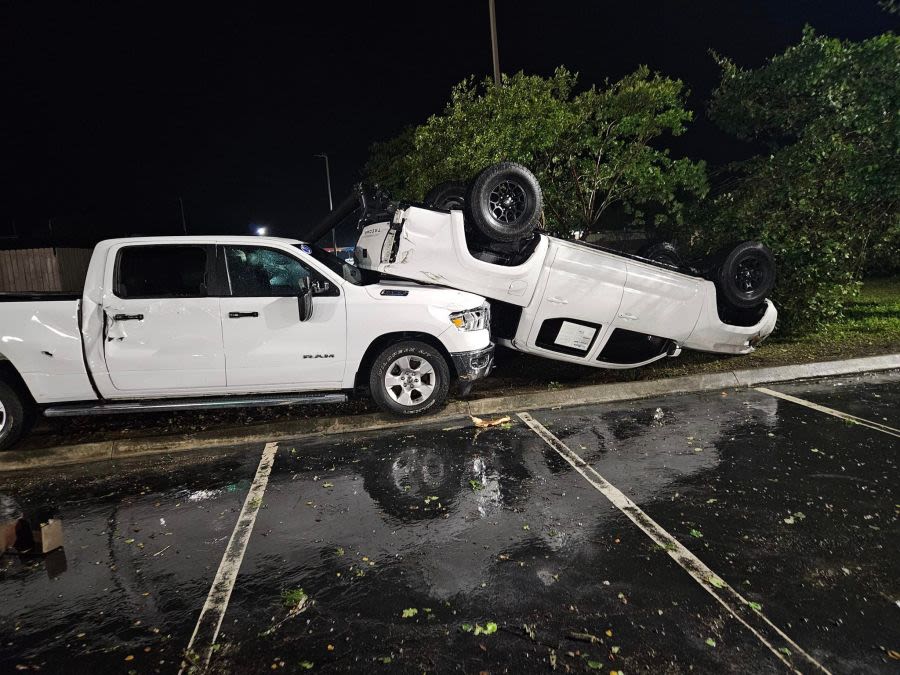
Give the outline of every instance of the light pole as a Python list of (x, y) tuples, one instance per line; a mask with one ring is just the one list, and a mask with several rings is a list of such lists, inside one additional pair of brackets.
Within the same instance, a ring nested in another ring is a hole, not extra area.
[[(328, 155), (325, 153), (320, 153), (313, 156), (325, 159), (326, 179), (329, 202), (329, 210), (333, 212), (333, 202), (330, 175), (330, 167)], [(332, 231), (334, 255), (337, 255), (336, 228), (333, 228)]]
[(489, 0), (489, 9), (490, 25), (492, 49), (493, 66), (493, 70), (495, 85), (500, 86), (501, 80), (499, 61), (498, 41), (496, 19), (495, 0)]

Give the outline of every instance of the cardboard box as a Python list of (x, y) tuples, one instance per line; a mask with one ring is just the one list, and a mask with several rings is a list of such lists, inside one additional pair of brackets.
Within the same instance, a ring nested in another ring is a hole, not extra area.
[(37, 529), (23, 517), (0, 524), (0, 543), (2, 543), (2, 550), (13, 549), (20, 553), (45, 554), (64, 546), (62, 527), (62, 522), (57, 519), (50, 519), (44, 523), (39, 523)]
[(45, 523), (42, 523), (37, 530), (33, 529), (33, 533), (36, 550), (42, 553), (47, 553), (63, 546), (63, 539), (62, 524), (60, 520), (56, 519), (51, 519)]

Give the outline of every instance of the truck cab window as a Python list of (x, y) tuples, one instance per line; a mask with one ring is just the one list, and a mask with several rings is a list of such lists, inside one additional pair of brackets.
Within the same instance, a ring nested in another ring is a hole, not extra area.
[(207, 250), (201, 246), (170, 245), (172, 246), (131, 246), (121, 249), (118, 255), (115, 277), (115, 295), (121, 298), (154, 298), (207, 297)]
[(232, 297), (251, 297), (296, 296), (304, 279), (309, 278), (315, 295), (337, 295), (337, 289), (318, 274), (306, 267), (294, 257), (273, 249), (248, 246), (225, 246), (225, 254)]

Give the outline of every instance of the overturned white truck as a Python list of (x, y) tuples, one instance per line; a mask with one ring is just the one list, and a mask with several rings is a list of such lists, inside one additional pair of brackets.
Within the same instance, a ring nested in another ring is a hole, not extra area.
[(522, 352), (602, 368), (631, 368), (679, 354), (682, 348), (731, 354), (747, 354), (774, 330), (778, 311), (766, 297), (775, 283), (774, 257), (764, 245), (749, 241), (691, 267), (679, 263), (671, 249), (659, 247), (647, 257), (623, 254), (579, 241), (566, 241), (537, 231), (543, 200), (538, 182), (526, 168), (513, 163), (501, 163), (483, 170), (469, 186), (449, 183), (436, 186), (422, 204), (364, 203), (355, 255), (357, 266), (385, 275), (477, 293), (491, 300), (491, 327), (495, 341)]

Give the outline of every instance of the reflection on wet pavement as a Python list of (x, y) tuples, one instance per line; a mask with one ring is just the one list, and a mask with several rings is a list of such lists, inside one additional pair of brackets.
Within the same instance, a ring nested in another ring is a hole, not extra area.
[[(482, 431), (467, 428), (282, 441), (221, 631), (212, 666), (215, 672), (301, 671), (528, 672), (549, 670), (649, 672), (783, 672), (781, 664), (678, 566), (530, 430), (518, 423)], [(896, 450), (891, 438), (755, 392), (732, 391), (531, 413), (834, 672), (890, 670), (890, 651), (900, 648), (896, 620), (898, 584)], [(25, 508), (46, 507), (65, 521), (65, 572), (50, 574), (51, 560), (5, 555), (0, 566), (0, 670), (37, 666), (44, 672), (96, 669), (174, 672), (192, 631), (263, 450), (249, 446), (203, 457), (123, 463), (98, 471), (69, 469), (0, 478), (0, 491)], [(881, 396), (896, 396), (895, 380), (879, 383)]]

